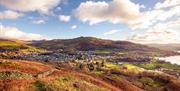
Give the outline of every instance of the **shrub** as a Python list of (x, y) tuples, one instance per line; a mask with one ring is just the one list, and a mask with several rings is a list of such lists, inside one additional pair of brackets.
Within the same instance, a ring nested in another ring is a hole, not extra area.
[(140, 82), (144, 83), (143, 84), (143, 85), (147, 85), (152, 86), (154, 82), (154, 80), (150, 78), (146, 77), (142, 77), (141, 79), (140, 77)]
[(51, 88), (39, 81), (37, 81), (33, 83), (36, 88), (36, 91), (53, 91)]
[(94, 64), (90, 63), (89, 65), (88, 63), (88, 67), (89, 71), (94, 71), (95, 69), (95, 68)]

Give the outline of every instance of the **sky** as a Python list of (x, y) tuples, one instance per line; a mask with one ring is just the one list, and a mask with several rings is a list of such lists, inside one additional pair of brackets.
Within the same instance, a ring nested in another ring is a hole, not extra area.
[(0, 0), (0, 38), (5, 38), (25, 40), (31, 40), (54, 39), (65, 39), (74, 38), (82, 36), (88, 36), (106, 39), (117, 40), (124, 40), (133, 42), (138, 43), (146, 44), (153, 43), (163, 44), (174, 43), (180, 43), (180, 0)]

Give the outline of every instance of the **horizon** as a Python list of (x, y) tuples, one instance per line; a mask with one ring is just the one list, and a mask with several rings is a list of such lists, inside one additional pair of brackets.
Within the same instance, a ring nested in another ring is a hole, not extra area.
[(124, 41), (133, 43), (137, 44), (148, 45), (180, 45), (180, 43), (169, 43), (165, 44), (157, 43), (147, 43), (149, 44), (138, 43), (126, 40), (114, 40), (110, 39), (100, 38), (88, 36), (79, 36), (81, 37), (69, 38), (63, 38), (59, 39), (61, 38), (55, 39), (48, 39), (34, 40), (26, 40), (16, 39), (4, 38), (0, 38), (0, 39), (9, 40), (13, 40), (11, 41), (16, 40), (18, 40), (27, 42), (38, 41), (45, 41), (58, 40), (67, 40), (81, 38), (93, 38), (105, 40), (114, 41)]
[[(180, 13), (178, 12), (180, 7), (180, 2), (177, 0), (158, 0), (152, 1), (144, 0), (146, 1), (138, 0), (85, 0), (49, 0), (41, 0), (37, 1), (31, 0), (15, 0), (16, 2), (12, 0), (0, 0), (0, 38), (13, 39), (23, 40), (27, 41), (34, 40), (40, 40), (47, 39), (45, 40), (60, 39), (71, 39), (81, 37), (93, 37), (117, 41), (129, 41), (134, 43), (147, 44), (180, 44)], [(96, 11), (93, 10), (96, 9)]]

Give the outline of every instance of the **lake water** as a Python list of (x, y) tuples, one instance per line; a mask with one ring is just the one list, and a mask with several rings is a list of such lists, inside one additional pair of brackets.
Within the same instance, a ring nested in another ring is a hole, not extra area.
[(167, 61), (165, 62), (169, 62), (173, 64), (177, 64), (180, 65), (180, 55), (178, 55), (176, 56), (163, 57), (157, 57), (157, 59)]

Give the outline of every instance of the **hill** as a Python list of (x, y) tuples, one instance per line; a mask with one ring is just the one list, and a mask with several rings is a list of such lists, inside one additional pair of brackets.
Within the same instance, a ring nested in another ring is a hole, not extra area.
[(149, 71), (130, 64), (125, 64), (121, 65), (113, 64), (115, 66), (110, 66), (110, 64), (106, 63), (104, 67), (96, 68), (94, 70), (90, 70), (90, 68), (86, 65), (90, 65), (85, 63), (83, 68), (79, 65), (82, 63), (74, 62), (68, 62), (70, 63), (62, 62), (49, 62), (43, 63), (32, 61), (18, 60), (14, 60), (0, 59), (0, 91), (175, 91), (179, 91), (179, 83), (180, 83), (179, 79), (175, 77), (161, 72), (153, 71)]
[(40, 50), (32, 46), (27, 45), (29, 44), (29, 42), (18, 40), (14, 40), (4, 39), (0, 39), (0, 51), (3, 52), (12, 52), (16, 51), (17, 53), (17, 51), (21, 52), (19, 51), (24, 52), (36, 52), (40, 51)]
[[(71, 71), (68, 69), (62, 70), (56, 69), (51, 65), (35, 62), (30, 61), (16, 60), (8, 60), (0, 59), (0, 90), (3, 91), (107, 91), (111, 90), (116, 91), (122, 91), (121, 89), (108, 83), (104, 81), (89, 75), (79, 72)], [(134, 86), (135, 90), (136, 89), (140, 89), (139, 88)], [(128, 86), (132, 86), (133, 88), (132, 84)]]
[(179, 51), (180, 49), (180, 44), (148, 44), (147, 46), (158, 48), (164, 50), (177, 51)]
[(147, 54), (151, 55), (156, 54), (168, 55), (172, 55), (175, 53), (171, 51), (169, 51), (161, 50), (157, 48), (151, 47), (144, 45), (134, 43), (126, 41), (116, 41), (100, 39), (92, 37), (78, 37), (80, 38), (68, 39), (57, 39), (45, 41), (46, 40), (33, 42), (33, 44), (32, 45), (40, 48), (44, 48), (44, 49), (57, 51), (57, 50), (74, 51), (102, 51), (119, 52), (134, 52), (142, 54)]
[(0, 39), (0, 58), (13, 58), (19, 55), (33, 52), (34, 53), (38, 53), (44, 51), (44, 50), (37, 48), (31, 45), (29, 45), (29, 42), (18, 40), (3, 39)]

